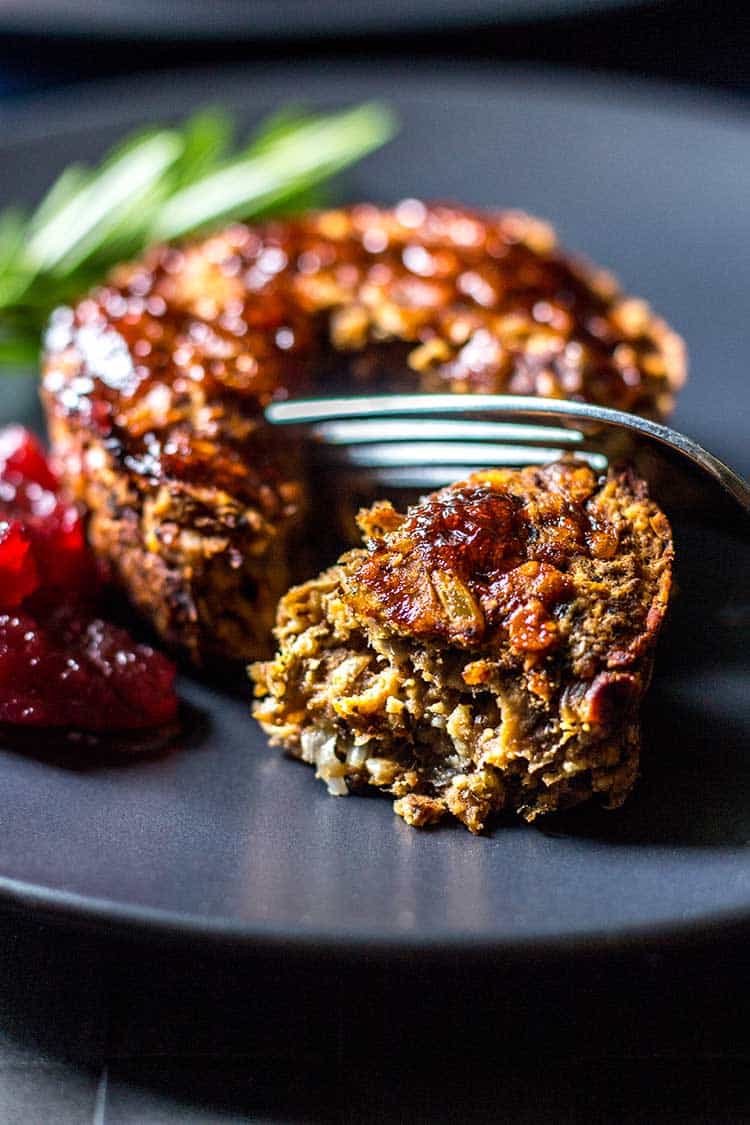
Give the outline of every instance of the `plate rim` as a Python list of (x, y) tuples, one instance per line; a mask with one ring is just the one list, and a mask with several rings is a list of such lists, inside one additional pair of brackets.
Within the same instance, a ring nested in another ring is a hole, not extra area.
[(94, 6), (78, 0), (63, 7), (49, 1), (31, 6), (20, 0), (11, 0), (0, 7), (0, 30), (12, 34), (41, 34), (63, 38), (85, 38), (188, 42), (200, 37), (219, 43), (237, 37), (265, 40), (319, 38), (333, 34), (358, 36), (368, 32), (385, 34), (408, 30), (443, 32), (452, 28), (471, 28), (484, 24), (503, 26), (516, 23), (539, 23), (545, 20), (597, 17), (636, 6), (641, 0), (465, 0), (458, 6), (451, 0), (410, 0), (400, 4), (397, 13), (389, 3), (380, 7), (361, 0), (345, 3), (329, 0), (314, 5), (314, 15), (307, 0), (286, 0), (280, 13), (276, 2), (256, 2), (249, 6), (236, 0), (214, 1), (207, 16), (200, 11), (206, 6), (196, 1), (175, 12), (172, 4), (165, 5), (163, 14), (144, 1), (123, 7), (114, 0), (101, 0)]
[(651, 951), (662, 947), (693, 946), (747, 932), (750, 921), (750, 907), (716, 912), (708, 918), (684, 918), (680, 920), (620, 926), (617, 930), (587, 929), (554, 935), (533, 934), (512, 939), (480, 936), (448, 931), (433, 939), (404, 932), (397, 935), (373, 929), (366, 933), (341, 931), (340, 935), (314, 928), (238, 923), (222, 917), (212, 918), (87, 895), (58, 888), (50, 888), (0, 875), (0, 908), (21, 913), (62, 926), (168, 943), (187, 943), (201, 947), (273, 955), (360, 959), (363, 955), (385, 959), (421, 957), (432, 961), (455, 957), (513, 960), (533, 957), (546, 960), (589, 955)]
[[(295, 84), (311, 87), (310, 102), (330, 101), (333, 82), (390, 89), (396, 76), (400, 92), (412, 99), (434, 102), (434, 63), (424, 58), (408, 61), (375, 54), (362, 66), (345, 61), (326, 61), (324, 67), (314, 58), (293, 63), (261, 62), (175, 67), (138, 74), (137, 90), (131, 77), (93, 79), (29, 93), (11, 94), (0, 100), (0, 151), (64, 134), (75, 135), (88, 130), (130, 126), (147, 116), (150, 105), (177, 120), (198, 103), (192, 96), (199, 91), (206, 91), (206, 104), (220, 100), (233, 87), (258, 85), (259, 94), (294, 77)], [(544, 101), (552, 97), (589, 103), (595, 96), (598, 108), (639, 111), (663, 120), (666, 116), (710, 118), (714, 126), (735, 129), (745, 136), (750, 118), (750, 103), (735, 90), (692, 86), (688, 83), (622, 73), (606, 74), (599, 71), (531, 63), (493, 63), (486, 60), (451, 60), (442, 67), (440, 80), (449, 97), (475, 100), (478, 81), (495, 96), (523, 88), (524, 96)], [(367, 97), (389, 96), (385, 94), (358, 94), (336, 99), (341, 104)], [(184, 109), (176, 89), (187, 91), (188, 108)]]

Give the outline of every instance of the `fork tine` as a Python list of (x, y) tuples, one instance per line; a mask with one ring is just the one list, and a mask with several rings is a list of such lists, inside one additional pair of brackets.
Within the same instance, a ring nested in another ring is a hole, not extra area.
[[(347, 466), (364, 469), (393, 469), (425, 465), (442, 466), (470, 466), (474, 469), (494, 465), (516, 466), (554, 460), (560, 457), (562, 451), (559, 446), (535, 446), (483, 441), (420, 441), (414, 442), (390, 441), (343, 447), (324, 447), (318, 451), (318, 460), (324, 464)], [(607, 458), (602, 454), (582, 452), (582, 456), (596, 469), (607, 469)]]
[(421, 442), (436, 441), (480, 441), (525, 442), (530, 444), (555, 442), (566, 447), (574, 447), (583, 443), (584, 435), (578, 430), (559, 427), (468, 419), (413, 418), (409, 419), (379, 417), (374, 419), (366, 418), (337, 419), (313, 424), (310, 431), (316, 439), (329, 445), (358, 445), (372, 442), (399, 441)]
[(572, 414), (580, 422), (592, 408), (587, 404), (559, 400), (492, 394), (405, 393), (401, 394), (356, 395), (325, 398), (296, 399), (271, 403), (265, 410), (267, 419), (275, 424), (311, 424), (322, 420), (352, 418), (377, 418), (418, 415), (423, 417), (474, 415), (483, 418), (515, 414), (556, 417), (559, 422), (561, 415)]
[[(426, 492), (446, 486), (469, 476), (487, 465), (472, 464), (447, 466), (433, 465), (418, 465), (407, 467), (384, 467), (352, 470), (346, 474), (345, 487), (349, 493), (357, 496), (352, 505), (353, 512), (372, 503), (384, 494), (396, 497), (405, 507), (414, 502)], [(342, 495), (340, 475), (330, 468), (331, 480), (324, 483), (331, 489), (331, 494), (340, 500)]]

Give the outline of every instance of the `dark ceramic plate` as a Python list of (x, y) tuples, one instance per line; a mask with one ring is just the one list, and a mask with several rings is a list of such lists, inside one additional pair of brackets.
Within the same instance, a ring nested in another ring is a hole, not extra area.
[(402, 0), (397, 5), (388, 0), (266, 0), (163, 0), (157, 5), (148, 0), (99, 0), (93, 5), (82, 0), (6, 0), (0, 7), (0, 30), (56, 36), (225, 40), (240, 38), (275, 38), (333, 34), (357, 34), (445, 28), (589, 14), (635, 5), (639, 0)]
[[(647, 715), (644, 777), (628, 806), (615, 814), (583, 809), (536, 828), (506, 822), (484, 839), (450, 827), (419, 833), (402, 824), (384, 799), (331, 799), (309, 769), (271, 752), (248, 716), (248, 701), (185, 679), (185, 731), (181, 747), (165, 756), (104, 761), (91, 754), (67, 761), (41, 738), (0, 750), (0, 896), (22, 907), (200, 938), (216, 935), (247, 945), (276, 944), (290, 949), (500, 951), (572, 948), (701, 932), (750, 916), (750, 685), (746, 655), (747, 605), (719, 628), (699, 603), (683, 615), (683, 636), (666, 638)], [(204, 101), (226, 101), (248, 120), (302, 91), (328, 106), (378, 94), (394, 100), (404, 121), (400, 139), (358, 169), (345, 186), (349, 196), (389, 200), (411, 194), (526, 207), (556, 221), (566, 242), (610, 266), (686, 333), (692, 353), (692, 378), (680, 401), (675, 423), (746, 474), (750, 469), (747, 435), (750, 265), (750, 132), (747, 117), (731, 102), (646, 87), (518, 73), (341, 70), (323, 73), (212, 72), (42, 97), (20, 113), (0, 113), (2, 200), (36, 198), (65, 161), (93, 156), (135, 120), (158, 119)], [(33, 388), (6, 380), (0, 387), (3, 415), (33, 417)], [(698, 537), (683, 546), (711, 583), (714, 564)]]

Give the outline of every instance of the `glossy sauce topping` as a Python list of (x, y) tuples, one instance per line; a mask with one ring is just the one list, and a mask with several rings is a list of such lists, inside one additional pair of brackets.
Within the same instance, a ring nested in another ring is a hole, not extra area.
[[(118, 267), (109, 282), (76, 307), (55, 313), (48, 336), (45, 387), (57, 410), (79, 415), (132, 457), (132, 469), (145, 466), (152, 475), (182, 473), (194, 455), (200, 466), (205, 463), (194, 437), (201, 436), (222, 457), (245, 456), (254, 439), (259, 410), (272, 399), (356, 387), (499, 392), (573, 398), (658, 413), (657, 398), (681, 379), (684, 360), (678, 338), (652, 317), (645, 303), (623, 298), (610, 276), (566, 259), (547, 225), (513, 211), (489, 215), (406, 200), (391, 211), (365, 205), (251, 228), (237, 224), (199, 243), (154, 249), (141, 261)], [(177, 442), (182, 452), (173, 464), (168, 449)]]
[(555, 647), (560, 639), (554, 608), (576, 594), (567, 570), (573, 557), (611, 557), (617, 550), (617, 531), (595, 520), (585, 506), (596, 487), (596, 478), (587, 467), (559, 464), (547, 468), (514, 472), (498, 470), (477, 474), (468, 481), (434, 494), (398, 520), (391, 517), (392, 528), (374, 541), (351, 577), (351, 598), (356, 611), (385, 619), (399, 629), (417, 636), (435, 636), (467, 648), (504, 638), (517, 654), (543, 653)]

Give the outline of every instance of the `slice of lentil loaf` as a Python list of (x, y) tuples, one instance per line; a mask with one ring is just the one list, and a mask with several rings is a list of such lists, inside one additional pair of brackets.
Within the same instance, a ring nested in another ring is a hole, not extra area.
[(655, 645), (669, 597), (673, 551), (669, 522), (649, 496), (645, 484), (628, 472), (597, 480), (590, 469), (573, 461), (540, 468), (487, 470), (432, 495), (402, 515), (384, 501), (359, 515), (367, 546), (350, 552), (317, 578), (289, 591), (279, 605), (276, 632), (279, 648), (275, 659), (252, 668), (258, 699), (253, 712), (272, 741), (315, 767), (334, 795), (373, 787), (395, 798), (395, 811), (419, 827), (452, 813), (474, 833), (483, 829), (493, 813), (513, 809), (526, 819), (597, 796), (610, 808), (622, 803), (636, 779), (639, 756), (639, 706), (650, 679)]
[(377, 389), (477, 391), (574, 398), (663, 417), (686, 373), (683, 343), (642, 301), (624, 296), (611, 276), (561, 252), (550, 226), (515, 211), (490, 214), (409, 200), (389, 210), (365, 204), (252, 227), (237, 225), (183, 247), (157, 247), (135, 262), (117, 267), (108, 281), (73, 308), (57, 310), (48, 332), (42, 393), (53, 446), (67, 483), (89, 508), (89, 539), (133, 600), (167, 643), (185, 649), (198, 664), (220, 657), (245, 661), (267, 653), (275, 602), (288, 584), (292, 543), (304, 523), (308, 489), (298, 451), (285, 436), (269, 435), (261, 409), (274, 398), (338, 390)]

